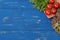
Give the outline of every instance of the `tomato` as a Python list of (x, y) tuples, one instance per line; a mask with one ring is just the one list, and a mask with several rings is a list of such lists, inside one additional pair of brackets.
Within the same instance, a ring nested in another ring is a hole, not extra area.
[(59, 3), (57, 1), (54, 5), (54, 8), (57, 8), (55, 9), (59, 8)]
[(45, 12), (46, 15), (50, 15), (51, 13), (52, 12), (48, 9), (46, 9)]
[(59, 3), (59, 7), (60, 9), (60, 5)]
[(58, 11), (54, 8), (52, 8), (51, 12), (52, 14), (56, 14), (56, 11)]
[(52, 8), (52, 4), (48, 4), (47, 7), (47, 9), (51, 9)]
[(53, 4), (55, 1), (56, 0), (50, 0), (49, 2)]

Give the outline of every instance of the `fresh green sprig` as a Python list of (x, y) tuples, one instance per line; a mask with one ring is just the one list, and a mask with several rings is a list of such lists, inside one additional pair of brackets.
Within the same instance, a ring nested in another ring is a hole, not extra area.
[(35, 7), (40, 10), (43, 11), (46, 9), (46, 6), (49, 2), (49, 0), (30, 0), (30, 1), (34, 6)]

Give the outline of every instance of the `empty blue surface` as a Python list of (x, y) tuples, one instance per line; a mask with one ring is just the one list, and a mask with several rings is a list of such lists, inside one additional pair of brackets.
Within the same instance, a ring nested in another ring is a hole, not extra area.
[(28, 1), (30, 0), (0, 0), (0, 40), (60, 40), (60, 35), (57, 34), (53, 29), (51, 23), (51, 19), (48, 19), (43, 12), (42, 12), (35, 8), (33, 8), (33, 5)]

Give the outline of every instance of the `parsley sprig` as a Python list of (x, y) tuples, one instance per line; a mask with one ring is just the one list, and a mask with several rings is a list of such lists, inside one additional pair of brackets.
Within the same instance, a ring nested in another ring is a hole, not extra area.
[(35, 7), (40, 10), (43, 11), (46, 9), (46, 6), (49, 2), (49, 0), (30, 0), (31, 4), (32, 2), (34, 6)]

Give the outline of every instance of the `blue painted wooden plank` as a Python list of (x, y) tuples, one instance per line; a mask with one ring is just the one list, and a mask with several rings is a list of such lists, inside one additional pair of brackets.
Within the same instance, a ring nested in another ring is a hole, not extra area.
[(60, 40), (60, 35), (57, 34), (53, 29), (51, 23), (51, 19), (49, 19), (46, 17), (44, 13), (35, 8), (33, 8), (33, 5), (28, 1), (30, 0), (1, 0), (0, 3), (0, 40)]

